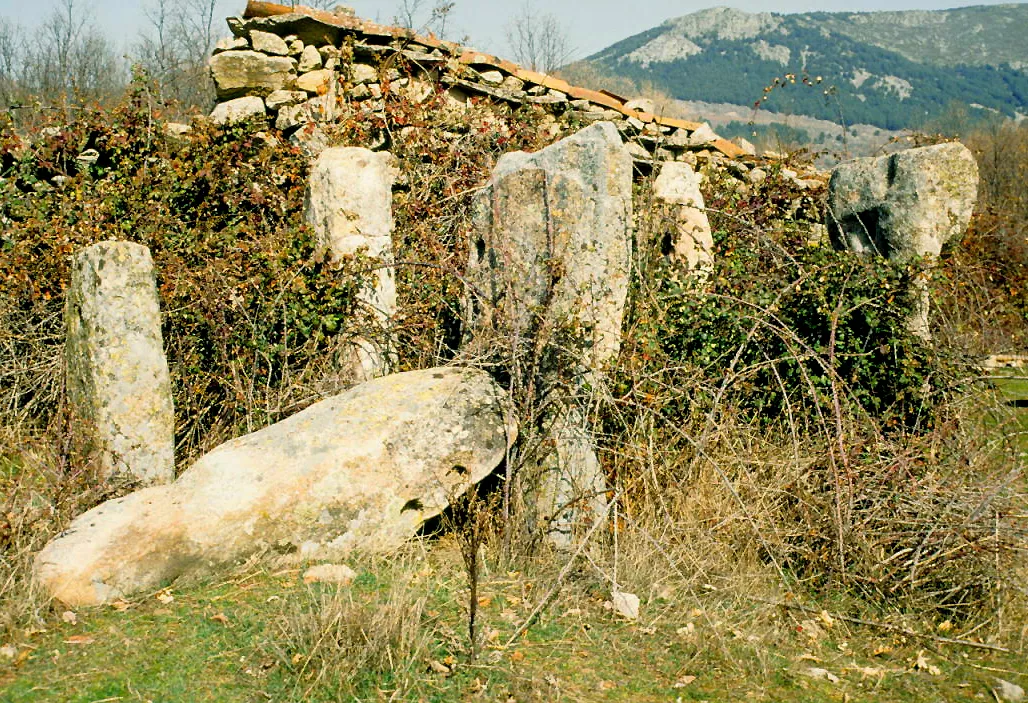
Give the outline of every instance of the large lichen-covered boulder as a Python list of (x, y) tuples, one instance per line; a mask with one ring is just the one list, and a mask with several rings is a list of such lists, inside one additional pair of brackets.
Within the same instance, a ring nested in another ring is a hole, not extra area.
[(218, 100), (223, 101), (248, 95), (265, 96), (277, 90), (293, 88), (296, 81), (296, 59), (284, 56), (269, 56), (259, 52), (250, 50), (231, 50), (215, 54), (210, 60), (209, 64)]
[(305, 217), (331, 261), (338, 263), (343, 257), (361, 252), (378, 260), (379, 266), (358, 294), (360, 301), (368, 308), (377, 327), (376, 334), (357, 342), (358, 376), (364, 380), (388, 373), (389, 363), (389, 340), (386, 328), (390, 317), (396, 312), (396, 291), (392, 239), (394, 224), (392, 212), (392, 188), (397, 172), (394, 156), (386, 152), (374, 152), (360, 147), (336, 147), (323, 150), (312, 165), (305, 202)]
[(488, 184), (476, 197), (468, 278), (476, 293), (470, 302), (473, 327), (527, 331), (532, 325), (532, 316), (545, 307), (550, 322), (558, 326), (574, 322), (582, 341), (581, 352), (584, 366), (596, 372), (620, 350), (622, 318), (630, 279), (632, 191), (632, 159), (613, 124), (601, 121), (534, 154), (519, 152), (505, 154), (499, 159)]
[(501, 156), (486, 187), (476, 197), (468, 271), (470, 344), (515, 351), (517, 357), (530, 349), (543, 350), (540, 387), (547, 388), (538, 430), (546, 436), (530, 461), (535, 470), (526, 499), (534, 525), (559, 547), (568, 547), (574, 534), (606, 510), (605, 483), (595, 452), (594, 436), (587, 423), (588, 391), (602, 384), (604, 366), (616, 357), (620, 347), (622, 323), (629, 282), (632, 245), (632, 158), (612, 123), (599, 122), (534, 154), (514, 153)]
[(159, 302), (151, 254), (145, 246), (129, 242), (111, 241), (93, 245), (74, 255), (65, 308), (67, 385), (70, 403), (95, 439), (104, 476), (151, 484), (168, 482), (174, 478), (174, 415), (169, 369), (163, 348)]
[(705, 209), (705, 204), (700, 188), (700, 178), (688, 163), (680, 162), (666, 162), (662, 166), (659, 174), (653, 184), (653, 192), (655, 199), (674, 206), (678, 232), (673, 245), (675, 258), (684, 262), (689, 269), (708, 269), (713, 259), (712, 251), (714, 247), (711, 229)]
[(899, 262), (929, 255), (938, 255), (946, 242), (966, 232), (977, 197), (978, 169), (972, 153), (960, 143), (947, 143), (912, 149), (881, 157), (856, 159), (839, 165), (833, 170), (829, 185), (828, 222), (833, 241), (837, 246), (860, 253), (876, 253)]
[[(937, 257), (947, 241), (966, 232), (976, 202), (979, 176), (976, 162), (970, 151), (960, 143), (946, 143), (932, 146), (912, 149), (883, 157), (858, 159), (841, 164), (833, 170), (829, 184), (828, 209), (829, 232), (835, 247), (863, 254), (877, 254), (897, 263), (905, 263), (920, 257)], [(911, 333), (925, 340), (930, 340), (929, 321), (930, 295), (926, 281), (922, 278), (913, 282), (913, 307), (907, 325)]]
[(502, 461), (515, 432), (504, 392), (484, 371), (459, 368), (439, 368), (393, 375), (363, 384), (314, 405), (284, 421), (226, 443), (200, 459), (172, 484), (147, 488), (99, 506), (82, 515), (35, 557), (34, 577), (49, 593), (70, 606), (98, 604), (151, 589), (182, 577), (204, 577), (268, 548), (298, 559), (341, 559), (355, 551), (376, 552), (391, 550), (413, 535), (426, 519), (439, 514), (453, 498), (493, 471)]

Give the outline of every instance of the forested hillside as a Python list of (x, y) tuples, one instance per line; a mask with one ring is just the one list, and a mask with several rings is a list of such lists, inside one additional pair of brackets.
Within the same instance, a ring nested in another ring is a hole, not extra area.
[[(853, 18), (880, 17), (879, 23), (891, 20), (909, 35), (920, 35), (922, 27), (900, 23), (905, 13), (778, 15), (752, 15), (722, 8), (682, 17), (622, 41), (589, 58), (605, 71), (621, 75), (641, 83), (649, 81), (678, 99), (753, 105), (759, 101), (761, 108), (777, 112), (801, 114), (848, 123), (866, 123), (889, 129), (918, 128), (938, 118), (957, 104), (971, 107), (980, 116), (1004, 115), (1010, 118), (1028, 111), (1028, 74), (1008, 63), (940, 65), (934, 55), (918, 55), (909, 43), (897, 42), (904, 50), (883, 48), (859, 37)], [(988, 42), (991, 29), (979, 22), (978, 41)], [(1004, 57), (1021, 51), (1004, 40)], [(1028, 57), (1028, 41), (1020, 55)], [(951, 51), (947, 57), (965, 56)]]

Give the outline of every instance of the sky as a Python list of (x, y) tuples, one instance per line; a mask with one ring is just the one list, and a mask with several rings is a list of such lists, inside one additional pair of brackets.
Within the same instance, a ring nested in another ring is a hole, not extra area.
[[(537, 10), (554, 15), (567, 34), (575, 58), (583, 58), (620, 40), (655, 26), (668, 19), (711, 7), (730, 6), (744, 11), (790, 13), (816, 11), (841, 12), (920, 9), (933, 10), (964, 6), (1001, 4), (1007, 0), (973, 0), (961, 3), (936, 0), (780, 0), (776, 2), (757, 2), (749, 0), (714, 0), (710, 2), (684, 2), (680, 0), (531, 0)], [(446, 36), (457, 41), (469, 37), (471, 46), (500, 55), (508, 55), (504, 28), (524, 0), (456, 0)], [(73, 0), (95, 17), (96, 23), (122, 48), (129, 47), (146, 27), (145, 8), (150, 0)], [(52, 12), (62, 0), (0, 0), (0, 17), (30, 30)], [(401, 0), (343, 0), (361, 16), (389, 24), (395, 15)], [(242, 13), (247, 0), (218, 0), (218, 16), (225, 17)], [(436, 0), (421, 0), (424, 7), (431, 6)], [(288, 0), (277, 0), (287, 5)]]

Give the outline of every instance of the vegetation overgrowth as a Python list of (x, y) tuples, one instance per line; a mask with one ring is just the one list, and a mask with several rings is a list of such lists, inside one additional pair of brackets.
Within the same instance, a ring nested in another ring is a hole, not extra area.
[[(775, 164), (758, 187), (707, 164), (703, 188), (717, 243), (713, 267), (703, 275), (689, 275), (668, 253), (676, 215), (652, 201), (648, 178), (637, 178), (634, 278), (621, 355), (589, 404), (613, 498), (613, 521), (572, 570), (553, 567), (566, 561), (520, 529), (519, 507), (487, 498), (475, 510), (508, 510), (484, 536), (478, 513), (450, 523), (461, 545), (463, 566), (436, 583), (425, 557), (370, 567), (354, 592), (319, 591), (290, 602), (273, 625), (259, 624), (244, 657), (267, 662), (284, 701), (396, 695), (439, 699), (428, 680), (458, 670), (455, 660), (483, 645), (502, 659), (515, 622), (530, 623), (526, 643), (570, 635), (543, 612), (537, 624), (526, 621), (549, 587), (578, 595), (592, 623), (612, 588), (637, 592), (650, 612), (672, 613), (676, 629), (729, 605), (753, 620), (746, 626), (724, 609), (718, 617), (711, 667), (729, 669), (735, 646), (761, 661), (775, 645), (754, 633), (788, 631), (797, 606), (880, 624), (910, 641), (941, 636), (1023, 652), (1024, 590), (1016, 578), (1025, 549), (1022, 427), (972, 362), (985, 353), (1025, 346), (1025, 201), (1017, 179), (1028, 164), (1028, 127), (1011, 125), (965, 137), (981, 160), (982, 202), (969, 234), (945, 253), (939, 268), (900, 267), (832, 252), (821, 225), (822, 191), (798, 186)], [(120, 105), (21, 133), (6, 122), (0, 141), (0, 478), (6, 502), (0, 528), (0, 643), (15, 647), (11, 665), (45, 678), (47, 663), (33, 648), (61, 629), (59, 609), (33, 590), (27, 576), (31, 555), (76, 514), (130, 486), (105, 486), (95, 478), (83, 427), (69, 415), (62, 380), (62, 308), (71, 254), (90, 243), (110, 238), (143, 242), (154, 252), (175, 396), (179, 470), (223, 440), (269, 424), (351, 384), (333, 360), (365, 327), (355, 293), (376, 262), (357, 256), (335, 270), (326, 261), (301, 216), (307, 159), (285, 136), (257, 122), (220, 128), (197, 118), (187, 136), (167, 136), (156, 92), (140, 78)], [(545, 428), (537, 425), (546, 394), (533, 359), (505, 355), (519, 339), (479, 339), (473, 357), (461, 349), (468, 225), (474, 193), (504, 151), (538, 149), (582, 126), (529, 108), (517, 111), (482, 103), (465, 110), (449, 109), (442, 93), (417, 104), (386, 82), (384, 118), (353, 103), (325, 133), (335, 145), (386, 144), (401, 168), (394, 200), (399, 313), (391, 322), (400, 370), (453, 362), (485, 364), (513, 387), (524, 430), (507, 477), (517, 479)], [(927, 345), (906, 333), (905, 281), (930, 274), (934, 286), (936, 343)], [(467, 589), (481, 588), (479, 643), (466, 640)], [(546, 698), (549, 684), (512, 677), (513, 698)], [(196, 636), (221, 638), (211, 631), (214, 603), (205, 601)], [(482, 672), (464, 680), (467, 692), (487, 678)], [(728, 644), (733, 628), (748, 645)]]

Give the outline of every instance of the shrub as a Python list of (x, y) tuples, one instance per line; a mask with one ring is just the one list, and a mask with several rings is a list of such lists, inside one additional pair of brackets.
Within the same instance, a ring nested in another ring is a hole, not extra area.
[[(166, 139), (157, 126), (158, 108), (138, 85), (123, 104), (108, 113), (86, 112), (76, 122), (44, 130), (28, 144), (6, 141), (0, 214), (9, 221), (2, 250), (4, 278), (0, 280), (6, 369), (25, 365), (17, 360), (34, 359), (22, 372), (3, 376), (0, 388), (8, 418), (26, 414), (44, 426), (59, 406), (59, 363), (45, 364), (46, 380), (36, 373), (45, 360), (60, 356), (63, 299), (72, 253), (99, 240), (122, 239), (147, 245), (153, 254), (164, 316), (164, 337), (172, 372), (180, 458), (188, 459), (231, 433), (264, 425), (311, 402), (313, 381), (306, 368), (311, 359), (330, 353), (341, 331), (340, 320), (352, 314), (359, 276), (331, 270), (318, 256), (317, 244), (299, 220), (307, 166), (299, 152), (249, 124), (223, 128), (199, 122), (188, 140)], [(95, 149), (100, 158), (90, 166), (75, 158), (86, 149)], [(19, 328), (35, 331), (28, 340), (13, 333)]]

